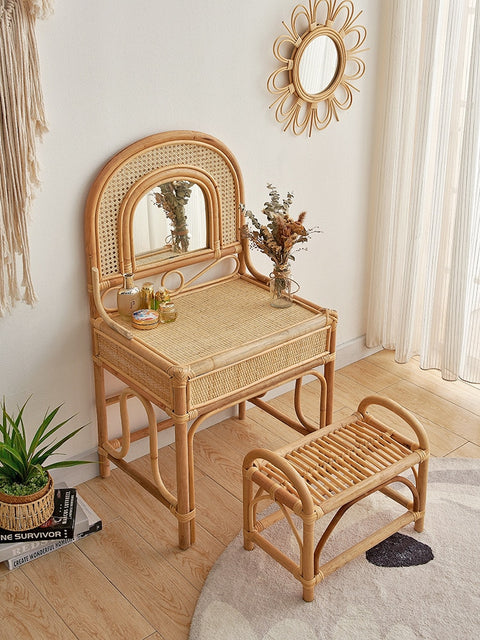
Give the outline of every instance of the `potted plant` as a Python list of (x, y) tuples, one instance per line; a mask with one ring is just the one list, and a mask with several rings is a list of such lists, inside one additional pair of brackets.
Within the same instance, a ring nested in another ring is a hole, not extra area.
[(48, 520), (53, 512), (54, 505), (53, 480), (49, 472), (53, 468), (67, 467), (88, 463), (88, 461), (66, 460), (48, 463), (49, 458), (66, 442), (75, 436), (86, 424), (70, 432), (58, 441), (50, 440), (73, 416), (56, 424), (52, 424), (62, 404), (46, 414), (28, 442), (23, 415), (28, 399), (15, 415), (8, 412), (3, 398), (1, 409), (0, 436), (0, 527), (13, 531), (25, 530), (39, 526)]

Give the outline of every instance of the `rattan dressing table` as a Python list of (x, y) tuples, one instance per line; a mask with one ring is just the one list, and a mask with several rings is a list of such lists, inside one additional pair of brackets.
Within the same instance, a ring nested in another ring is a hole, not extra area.
[[(98, 432), (98, 446), (101, 476), (108, 477), (110, 461), (134, 478), (178, 518), (179, 546), (186, 549), (194, 540), (195, 517), (193, 436), (204, 419), (220, 411), (238, 404), (240, 418), (245, 418), (245, 401), (250, 401), (305, 435), (331, 421), (337, 314), (297, 297), (292, 307), (281, 309), (270, 307), (267, 279), (251, 265), (247, 243), (240, 238), (241, 215), (239, 204), (244, 201), (241, 173), (234, 156), (218, 139), (192, 131), (173, 131), (152, 136), (135, 143), (114, 156), (97, 177), (91, 189), (86, 206), (86, 242)], [(160, 251), (139, 255), (134, 246), (134, 215), (141, 200), (153, 187), (182, 179), (198, 185), (205, 200), (206, 246), (165, 259)], [(177, 321), (147, 331), (134, 328), (120, 316), (111, 300), (122, 281), (122, 273), (133, 272), (138, 283), (151, 279), (171, 290), (178, 312)], [(165, 487), (157, 461), (157, 432), (173, 427), (176, 453), (176, 488)], [(320, 382), (320, 424), (311, 424), (301, 412), (301, 386), (304, 375), (314, 375)], [(294, 380), (296, 420), (279, 412), (261, 398), (267, 391)], [(143, 438), (150, 438), (151, 478), (142, 475), (125, 460), (131, 442)], [(132, 432), (129, 425), (128, 399), (136, 396), (145, 408), (149, 426)], [(107, 423), (107, 405), (120, 402), (121, 437), (110, 437)], [(120, 394), (106, 398), (104, 372), (108, 371), (126, 385)], [(167, 418), (157, 421), (154, 405), (165, 412)]]

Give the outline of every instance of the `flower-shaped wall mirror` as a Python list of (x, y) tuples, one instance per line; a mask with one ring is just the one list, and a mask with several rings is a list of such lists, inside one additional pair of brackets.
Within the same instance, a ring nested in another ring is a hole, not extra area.
[(339, 120), (338, 112), (349, 108), (352, 104), (354, 84), (365, 72), (365, 64), (359, 56), (366, 38), (366, 28), (355, 23), (361, 12), (356, 15), (352, 0), (309, 0), (309, 7), (299, 4), (293, 9), (290, 26), (283, 22), (287, 33), (275, 39), (273, 50), (275, 58), (280, 62), (280, 67), (269, 76), (268, 91), (277, 96), (270, 108), (276, 107), (275, 114), (277, 121), (284, 125), (285, 131), (291, 126), (294, 133), (299, 135), (305, 132), (310, 136), (313, 130), (322, 130), (334, 119)]

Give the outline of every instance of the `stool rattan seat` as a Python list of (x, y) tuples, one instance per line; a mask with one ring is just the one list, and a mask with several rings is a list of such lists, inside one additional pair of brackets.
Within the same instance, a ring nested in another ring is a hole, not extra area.
[[(416, 418), (395, 402), (378, 396), (369, 396), (359, 404), (358, 411), (346, 420), (328, 426), (274, 452), (256, 448), (244, 458), (244, 548), (252, 550), (255, 542), (289, 570), (303, 585), (304, 600), (313, 600), (313, 587), (327, 575), (413, 521), (417, 531), (423, 531), (429, 450), (426, 433)], [(330, 535), (348, 508), (375, 491), (380, 491), (407, 509), (404, 513), (326, 563), (320, 566), (320, 555)], [(262, 535), (263, 531), (283, 517), (287, 517), (300, 545), (300, 563), (296, 564)], [(410, 440), (372, 416), (366, 408), (373, 404), (380, 405), (404, 419), (414, 432), (417, 440)], [(314, 548), (314, 524), (332, 511), (336, 512)], [(257, 507), (264, 499), (273, 501), (281, 508), (257, 521)], [(413, 499), (408, 499), (397, 490), (387, 486), (396, 482), (404, 483), (411, 492)], [(291, 517), (292, 512), (303, 520), (303, 538), (299, 533)], [(413, 468), (415, 483), (399, 474)], [(253, 491), (254, 484), (258, 487), (255, 497)]]

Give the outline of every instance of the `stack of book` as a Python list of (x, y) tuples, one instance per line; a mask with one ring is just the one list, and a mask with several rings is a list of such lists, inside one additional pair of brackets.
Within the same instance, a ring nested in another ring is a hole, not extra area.
[(22, 531), (10, 531), (0, 528), (0, 562), (4, 562), (9, 569), (14, 569), (28, 562), (102, 529), (102, 521), (77, 492), (75, 488), (68, 488), (60, 486), (55, 489), (54, 506), (54, 511), (51, 518), (44, 524), (34, 529)]

